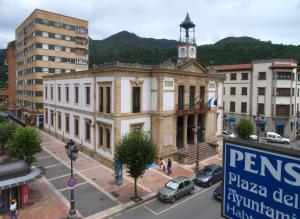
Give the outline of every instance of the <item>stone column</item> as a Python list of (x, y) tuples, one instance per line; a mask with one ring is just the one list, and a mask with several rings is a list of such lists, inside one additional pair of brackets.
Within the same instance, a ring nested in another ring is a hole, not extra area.
[(184, 131), (183, 129), (184, 136), (183, 141), (184, 147), (187, 147), (187, 119), (188, 119), (187, 115), (184, 115), (184, 123), (183, 127)]

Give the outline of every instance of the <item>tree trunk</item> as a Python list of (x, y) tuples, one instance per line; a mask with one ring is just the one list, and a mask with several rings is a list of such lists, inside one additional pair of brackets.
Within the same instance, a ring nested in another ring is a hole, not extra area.
[(138, 197), (137, 192), (137, 178), (134, 178), (134, 198), (136, 201)]

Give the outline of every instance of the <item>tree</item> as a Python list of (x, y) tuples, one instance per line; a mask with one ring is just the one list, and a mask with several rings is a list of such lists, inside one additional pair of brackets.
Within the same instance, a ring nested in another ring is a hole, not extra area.
[(7, 122), (7, 120), (4, 116), (0, 115), (0, 124)]
[(241, 139), (243, 139), (247, 140), (252, 133), (253, 131), (253, 126), (250, 120), (247, 120), (243, 119), (237, 124), (236, 129), (236, 131), (238, 135)]
[(129, 175), (134, 178), (134, 195), (133, 200), (138, 202), (139, 198), (137, 192), (137, 179), (144, 174), (148, 164), (153, 163), (157, 158), (157, 147), (152, 141), (148, 134), (137, 130), (135, 130), (124, 136), (121, 140), (116, 146), (115, 153), (115, 160), (119, 162), (123, 165), (127, 166)]
[(36, 161), (34, 155), (39, 152), (41, 151), (41, 139), (36, 129), (31, 127), (17, 127), (17, 128), (8, 146), (8, 153), (11, 157), (24, 160), (25, 161), (29, 164), (31, 164)]
[(0, 155), (2, 151), (3, 152), (5, 147), (9, 141), (11, 139), (17, 128), (17, 125), (13, 123), (2, 122), (1, 124), (0, 122)]

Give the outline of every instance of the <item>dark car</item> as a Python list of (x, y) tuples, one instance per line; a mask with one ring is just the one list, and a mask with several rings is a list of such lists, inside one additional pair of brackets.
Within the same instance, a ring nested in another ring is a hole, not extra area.
[(221, 183), (215, 190), (213, 196), (214, 194), (215, 199), (220, 200), (221, 201), (223, 197), (223, 183)]
[(185, 176), (178, 176), (173, 179), (167, 182), (164, 186), (159, 189), (157, 196), (160, 200), (167, 202), (174, 203), (176, 200), (177, 199), (187, 194), (193, 194), (194, 192), (194, 184), (192, 180)]
[(210, 186), (222, 180), (223, 178), (223, 168), (219, 165), (215, 164), (211, 164), (196, 172), (195, 181), (196, 184), (202, 186)]

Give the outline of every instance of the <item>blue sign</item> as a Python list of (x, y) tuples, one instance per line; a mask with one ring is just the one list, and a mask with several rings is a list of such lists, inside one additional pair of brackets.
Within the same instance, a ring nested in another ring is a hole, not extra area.
[(123, 180), (122, 169), (122, 164), (120, 162), (116, 162), (114, 163), (115, 171), (115, 184), (119, 186), (123, 184)]
[(252, 147), (247, 147), (239, 143), (235, 143), (225, 142), (224, 147), (224, 193), (222, 209), (222, 215), (228, 218), (237, 219), (262, 219), (266, 218), (283, 219), (293, 219), (300, 218), (300, 158), (288, 155), (278, 152), (272, 152), (268, 149)]
[(68, 186), (72, 188), (76, 185), (77, 180), (74, 178), (70, 178), (68, 181)]

